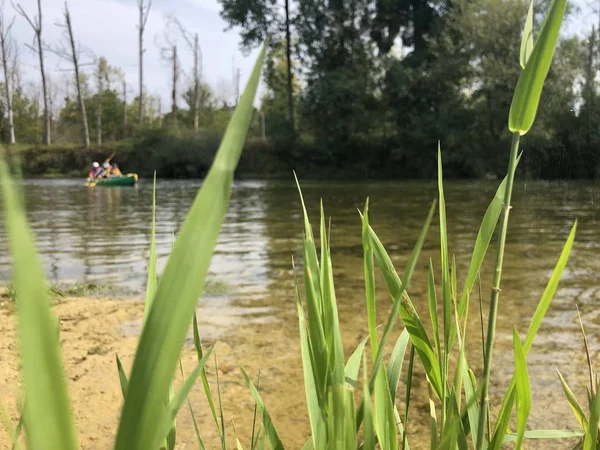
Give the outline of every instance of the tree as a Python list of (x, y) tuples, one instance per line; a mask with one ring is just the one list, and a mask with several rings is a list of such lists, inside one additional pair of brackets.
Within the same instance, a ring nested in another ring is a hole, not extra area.
[(139, 17), (138, 28), (139, 36), (138, 40), (139, 46), (139, 76), (138, 119), (140, 125), (143, 125), (144, 111), (144, 99), (143, 76), (143, 55), (145, 51), (143, 44), (144, 33), (149, 14), (152, 4), (152, 0), (148, 0), (148, 4), (146, 6), (145, 0), (137, 0), (139, 12)]
[(15, 133), (12, 101), (13, 93), (13, 75), (16, 64), (16, 60), (18, 53), (15, 49), (11, 33), (15, 18), (14, 16), (7, 25), (4, 14), (4, 0), (0, 4), (0, 49), (2, 62), (2, 66), (4, 74), (4, 87), (5, 101), (8, 119), (8, 144), (16, 144)]
[(193, 55), (193, 99), (190, 105), (193, 116), (193, 126), (196, 133), (198, 132), (199, 122), (200, 87), (202, 68), (202, 53), (199, 41), (198, 33), (191, 34), (189, 31), (187, 31), (175, 16), (170, 16), (169, 19), (172, 25), (185, 41), (189, 49)]
[(82, 132), (82, 139), (83, 143), (86, 148), (90, 146), (90, 142), (89, 129), (87, 115), (84, 99), (82, 92), (80, 70), (81, 63), (80, 59), (84, 51), (80, 44), (75, 41), (73, 30), (72, 22), (67, 2), (65, 2), (63, 15), (64, 17), (64, 24), (57, 24), (58, 27), (63, 28), (62, 38), (62, 42), (53, 46), (45, 46), (46, 49), (59, 57), (72, 63), (79, 106)]
[(172, 21), (170, 17), (166, 17), (167, 25), (167, 29), (164, 35), (164, 43), (160, 44), (156, 42), (160, 49), (161, 59), (170, 65), (172, 76), (171, 103), (172, 103), (171, 112), (172, 123), (177, 126), (177, 115), (178, 84), (180, 76), (180, 62), (178, 56), (178, 52), (177, 41), (169, 34), (169, 27)]
[(241, 27), (242, 48), (250, 49), (259, 45), (270, 35), (274, 44), (285, 42), (285, 48), (287, 68), (287, 112), (290, 128), (295, 131), (293, 87), (292, 56), (292, 40), (291, 31), (292, 21), (289, 0), (284, 0), (283, 21), (280, 15), (280, 6), (276, 0), (219, 0), (222, 6), (221, 17), (232, 27), (236, 26)]
[(46, 80), (46, 76), (44, 66), (44, 57), (43, 52), (44, 48), (42, 38), (42, 15), (41, 0), (37, 0), (38, 14), (31, 19), (20, 4), (16, 4), (15, 8), (20, 15), (24, 17), (33, 30), (35, 35), (36, 48), (28, 44), (29, 48), (38, 54), (39, 59), (44, 109), (44, 130), (43, 141), (44, 145), (50, 145), (51, 141), (51, 115), (49, 107), (49, 97)]
[(98, 87), (96, 107), (96, 120), (97, 142), (98, 146), (102, 144), (102, 117), (103, 95), (104, 88), (103, 87), (103, 81), (109, 82), (109, 69), (108, 64), (106, 58), (100, 57), (98, 61), (96, 72), (97, 87)]

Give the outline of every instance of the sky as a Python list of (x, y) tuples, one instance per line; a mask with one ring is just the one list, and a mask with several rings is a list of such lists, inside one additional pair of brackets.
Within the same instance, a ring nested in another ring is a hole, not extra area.
[[(164, 40), (165, 15), (174, 14), (189, 32), (198, 33), (203, 57), (203, 80), (211, 85), (217, 96), (231, 98), (234, 94), (234, 67), (240, 71), (241, 90), (251, 71), (257, 51), (244, 55), (239, 49), (239, 37), (236, 30), (225, 31), (228, 25), (219, 17), (220, 6), (216, 0), (153, 0), (145, 32), (144, 83), (149, 95), (160, 95), (164, 104), (170, 104), (171, 88), (171, 70), (168, 63), (161, 60), (159, 42)], [(106, 57), (109, 64), (125, 71), (131, 93), (138, 94), (138, 10), (136, 0), (68, 0), (76, 40), (96, 55)], [(34, 34), (27, 21), (18, 15), (13, 28), (13, 36), (17, 43), (21, 54), (20, 63), (24, 80), (39, 82), (37, 56), (24, 46), (32, 43)], [(62, 30), (54, 24), (63, 20), (64, 0), (42, 0), (43, 38), (46, 43), (53, 44), (59, 42)], [(46, 69), (61, 89), (65, 90), (67, 71), (72, 65), (51, 54), (46, 54)], [(184, 82), (189, 82), (193, 65), (193, 54), (184, 46), (184, 42), (179, 39), (179, 51), (182, 68), (185, 72), (183, 78)], [(37, 0), (14, 0), (15, 4), (20, 3), (25, 11), (32, 16), (37, 14)], [(15, 13), (9, 0), (5, 0), (5, 15), (8, 19)], [(87, 66), (86, 71), (91, 72), (91, 68)]]
[[(203, 80), (211, 85), (217, 97), (232, 101), (234, 94), (234, 67), (240, 71), (240, 90), (250, 73), (258, 50), (245, 55), (239, 50), (239, 37), (236, 30), (227, 30), (227, 25), (219, 16), (220, 6), (217, 0), (153, 0), (145, 35), (145, 84), (148, 94), (162, 97), (164, 110), (170, 107), (171, 85), (171, 71), (168, 63), (161, 60), (158, 41), (163, 39), (165, 27), (165, 15), (173, 13), (190, 32), (198, 33), (203, 56)], [(76, 40), (96, 55), (106, 57), (110, 65), (121, 68), (126, 74), (132, 98), (138, 91), (138, 53), (137, 30), (138, 12), (136, 0), (68, 0)], [(20, 65), (24, 81), (39, 83), (37, 55), (25, 47), (25, 43), (33, 43), (33, 32), (24, 18), (17, 16), (12, 33), (20, 49)], [(42, 0), (43, 18), (43, 38), (47, 44), (56, 44), (60, 39), (62, 29), (54, 25), (62, 19), (64, 0)], [(588, 0), (574, 0), (575, 4), (581, 8), (578, 14), (570, 19), (565, 28), (568, 33), (584, 34), (599, 17), (589, 13), (591, 8)], [(59, 100), (65, 95), (69, 63), (47, 52), (46, 57), (46, 68), (61, 93)], [(188, 84), (192, 66), (192, 54), (180, 39), (180, 57), (184, 72), (183, 81)], [(37, 12), (37, 0), (13, 0), (18, 3), (32, 16)], [(4, 0), (7, 19), (15, 13), (9, 0)], [(83, 70), (91, 71), (90, 66)]]

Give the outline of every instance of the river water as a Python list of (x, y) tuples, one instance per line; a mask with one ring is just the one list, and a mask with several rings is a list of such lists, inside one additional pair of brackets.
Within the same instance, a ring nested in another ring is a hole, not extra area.
[[(576, 243), (558, 292), (529, 355), (530, 376), (533, 390), (533, 409), (530, 426), (543, 428), (575, 426), (554, 369), (559, 368), (583, 401), (586, 382), (585, 360), (575, 306), (579, 306), (595, 360), (600, 355), (600, 259), (600, 184), (589, 182), (517, 182), (505, 257), (492, 390), (497, 399), (512, 374), (512, 325), (516, 326), (523, 336), (574, 220), (579, 221)], [(226, 340), (270, 370), (273, 386), (284, 386), (288, 376), (301, 382), (293, 290), (292, 255), (300, 261), (302, 226), (300, 205), (294, 183), (290, 181), (236, 181), (228, 213), (211, 266), (209, 284), (219, 288), (205, 299), (207, 311), (220, 310), (218, 337)], [(52, 282), (93, 282), (122, 288), (130, 292), (143, 292), (145, 282), (151, 221), (152, 183), (144, 179), (134, 188), (85, 188), (79, 180), (28, 180), (23, 183), (27, 212)], [(350, 351), (367, 333), (363, 290), (361, 232), (358, 211), (369, 196), (371, 223), (390, 253), (398, 271), (402, 272), (437, 188), (433, 182), (345, 182), (341, 183), (305, 182), (303, 188), (310, 215), (316, 220), (320, 197), (332, 222), (332, 254), (340, 314), (346, 350)], [(479, 223), (497, 187), (496, 181), (447, 182), (446, 189), (450, 252), (456, 255), (459, 283), (463, 279)], [(157, 242), (160, 270), (164, 267), (172, 242), (201, 183), (200, 181), (158, 181), (157, 186)], [(429, 256), (439, 270), (439, 245), (437, 221), (431, 230), (411, 286), (411, 298), (426, 318), (426, 266)], [(481, 357), (477, 303), (471, 305), (470, 357), (477, 369)], [(0, 284), (10, 281), (10, 270), (4, 233), (0, 237)], [(489, 296), (493, 251), (481, 271), (485, 305)], [(380, 281), (379, 321), (384, 322), (390, 304)], [(290, 407), (290, 399), (272, 400), (275, 419)], [(418, 431), (420, 418), (426, 419), (424, 400), (418, 408), (413, 429)], [(303, 412), (296, 436), (300, 442), (308, 432)], [(303, 406), (302, 388), (298, 385), (293, 402), (298, 409)]]

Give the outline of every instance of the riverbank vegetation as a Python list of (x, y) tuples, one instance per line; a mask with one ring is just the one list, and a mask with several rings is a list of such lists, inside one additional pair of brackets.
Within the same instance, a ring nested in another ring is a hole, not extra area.
[[(578, 438), (584, 450), (597, 448), (600, 416), (600, 392), (592, 381), (587, 414), (565, 386), (566, 397), (579, 419), (581, 430), (527, 430), (527, 419), (532, 406), (527, 357), (566, 267), (578, 225), (574, 223), (525, 334), (513, 328), (514, 374), (501, 405), (491, 405), (489, 393), (497, 314), (500, 309), (501, 280), (514, 177), (519, 163), (519, 141), (532, 127), (566, 7), (566, 0), (553, 0), (539, 33), (533, 34), (533, 6), (525, 23), (519, 59), (522, 67), (511, 101), (508, 126), (512, 134), (507, 173), (484, 215), (465, 274), (458, 274), (447, 236), (442, 153), (437, 145), (438, 196), (433, 202), (401, 278), (369, 221), (368, 201), (361, 214), (366, 316), (369, 334), (347, 359), (343, 349), (335, 290), (327, 221), (322, 207), (318, 232), (320, 251), (303, 201), (304, 242), (295, 288), (305, 392), (312, 436), (303, 448), (332, 449), (398, 450), (410, 448), (405, 431), (410, 422), (411, 394), (415, 364), (422, 365), (429, 394), (431, 449), (497, 449), (513, 440), (518, 450), (526, 439)], [(232, 189), (233, 175), (251, 119), (253, 102), (266, 50), (265, 45), (212, 165), (182, 227), (159, 282), (156, 275), (155, 221), (153, 217), (143, 328), (130, 374), (126, 373), (117, 357), (117, 365), (124, 401), (115, 442), (115, 450), (175, 449), (176, 442), (176, 415), (186, 405), (194, 419), (193, 406), (185, 400), (199, 377), (224, 450), (227, 432), (235, 434), (235, 427), (226, 431), (217, 371), (217, 393), (213, 393), (204, 367), (214, 348), (203, 349), (195, 314)], [(51, 313), (44, 276), (16, 185), (11, 182), (5, 162), (0, 161), (6, 226), (12, 252), (26, 402), (23, 413), (28, 449), (78, 449), (64, 375), (55, 317)], [(487, 286), (490, 294), (486, 334), (481, 295), (480, 299), (484, 373), (477, 377), (466, 355), (468, 310), (472, 307), (471, 296), (476, 284), (482, 285), (480, 270), (494, 234), (498, 239), (492, 283)], [(430, 325), (426, 327), (410, 296), (412, 275), (424, 248), (435, 215), (439, 226), (439, 269), (429, 259), (429, 277), (426, 291)], [(271, 416), (256, 383), (242, 370), (255, 405), (255, 426), (252, 436), (240, 437), (250, 449), (283, 449), (276, 418)], [(193, 327), (198, 364), (176, 392), (172, 384), (190, 321)], [(380, 271), (393, 304), (383, 327), (377, 326), (375, 274)], [(405, 327), (394, 344), (390, 339), (399, 322)], [(401, 412), (396, 405), (401, 391), (407, 408)], [(198, 448), (204, 449), (201, 430), (196, 425)], [(408, 367), (403, 378), (403, 362), (408, 352)], [(509, 431), (511, 418), (516, 416), (516, 429)], [(497, 417), (490, 414), (498, 406)]]
[[(435, 149), (438, 139), (444, 140), (446, 177), (500, 177), (504, 170), (504, 152), (512, 137), (505, 120), (511, 103), (510, 91), (519, 72), (519, 38), (505, 31), (522, 27), (527, 9), (525, 0), (444, 1), (434, 4), (424, 0), (401, 1), (391, 4), (372, 0), (325, 4), (308, 0), (288, 0), (286, 8), (267, 0), (221, 0), (222, 17), (240, 33), (243, 48), (253, 48), (269, 33), (273, 36), (263, 77), (264, 89), (253, 111), (248, 142), (237, 173), (248, 175), (288, 177), (293, 168), (304, 179), (334, 174), (338, 177), (432, 178), (436, 174)], [(233, 79), (214, 86), (205, 83), (198, 59), (203, 44), (192, 30), (184, 30), (174, 16), (165, 21), (166, 36), (173, 46), (164, 45), (165, 70), (172, 72), (172, 99), (151, 96), (144, 85), (131, 87), (123, 71), (104, 58), (76, 52), (80, 63), (78, 81), (68, 72), (60, 76), (50, 72), (44, 74), (48, 85), (46, 95), (36, 83), (25, 82), (24, 68), (15, 57), (7, 60), (5, 84), (0, 83), (0, 140), (11, 143), (11, 129), (25, 152), (23, 172), (26, 176), (83, 174), (91, 161), (117, 153), (116, 162), (145, 177), (157, 169), (159, 177), (197, 177), (206, 173), (238, 99), (239, 74), (236, 70)], [(534, 130), (520, 143), (525, 151), (519, 176), (534, 178), (595, 178), (600, 166), (600, 141), (598, 137), (600, 97), (597, 75), (600, 64), (600, 40), (596, 29), (583, 30), (578, 26), (566, 27), (557, 45), (555, 61), (549, 73)], [(8, 57), (22, 44), (10, 41), (10, 5), (3, 9)], [(73, 59), (66, 42), (46, 42), (49, 50), (61, 49), (71, 71)], [(587, 13), (573, 3), (567, 13), (572, 25), (580, 22)], [(92, 43), (77, 41), (78, 23), (73, 23), (75, 44), (93, 49)], [(543, 2), (532, 20), (539, 27), (545, 6)], [(142, 19), (153, 13), (148, 3), (141, 2)], [(52, 138), (50, 147), (45, 143), (46, 126)], [(35, 68), (28, 68), (27, 80), (35, 76)], [(143, 52), (138, 62), (142, 73)], [(185, 68), (183, 59), (194, 62)]]

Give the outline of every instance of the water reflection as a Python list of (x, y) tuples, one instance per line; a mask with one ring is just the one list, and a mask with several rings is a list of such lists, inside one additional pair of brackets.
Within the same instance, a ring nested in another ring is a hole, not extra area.
[[(495, 381), (492, 391), (499, 395), (510, 379), (512, 368), (512, 325), (524, 333), (574, 220), (579, 219), (577, 238), (570, 261), (554, 301), (536, 339), (529, 360), (535, 407), (530, 426), (562, 427), (571, 422), (561, 412), (568, 411), (553, 369), (558, 366), (582, 399), (586, 385), (582, 344), (578, 331), (575, 304), (579, 306), (588, 331), (594, 359), (600, 355), (600, 311), (596, 306), (600, 300), (599, 218), (600, 204), (600, 184), (580, 182), (558, 183), (521, 182), (516, 185), (506, 251), (494, 367)], [(297, 191), (292, 181), (235, 182), (230, 206), (210, 268), (210, 280), (227, 285), (227, 305), (257, 308), (258, 313), (276, 317), (276, 322), (245, 322), (241, 313), (229, 321), (240, 336), (235, 344), (258, 364), (275, 354), (281, 377), (273, 383), (283, 383), (301, 373), (297, 349), (297, 323), (293, 306), (291, 256), (301, 265), (302, 225)], [(25, 181), (24, 191), (28, 214), (50, 277), (55, 281), (81, 280), (110, 283), (140, 290), (144, 288), (151, 219), (152, 184), (143, 181), (135, 188), (84, 188), (79, 181)], [(323, 197), (327, 214), (332, 216), (332, 254), (340, 314), (347, 351), (367, 334), (364, 309), (360, 221), (357, 211), (369, 196), (371, 223), (390, 252), (398, 270), (403, 270), (430, 204), (437, 194), (436, 184), (424, 182), (385, 182), (339, 183), (305, 182), (303, 188), (310, 215), (317, 223), (319, 199)], [(480, 221), (496, 189), (497, 182), (448, 182), (446, 189), (450, 251), (456, 255), (459, 273), (464, 275)], [(163, 269), (175, 235), (200, 185), (200, 181), (159, 181), (157, 187), (157, 230), (158, 270)], [(425, 258), (420, 260), (410, 291), (417, 308), (427, 314)], [(433, 226), (424, 248), (424, 257), (432, 257), (434, 265), (439, 268), (437, 225)], [(0, 282), (10, 277), (4, 233), (0, 238)], [(468, 343), (469, 358), (477, 367), (481, 357), (480, 344), (475, 339)], [(482, 271), (483, 286), (490, 286), (493, 258), (485, 260)], [(283, 398), (269, 407), (276, 416), (284, 417), (289, 399)], [(471, 307), (471, 337), (480, 336), (476, 304)], [(380, 292), (379, 320), (383, 321), (390, 304), (385, 292)], [(267, 340), (261, 347), (255, 345), (258, 338)], [(212, 302), (220, 309), (226, 303)]]

